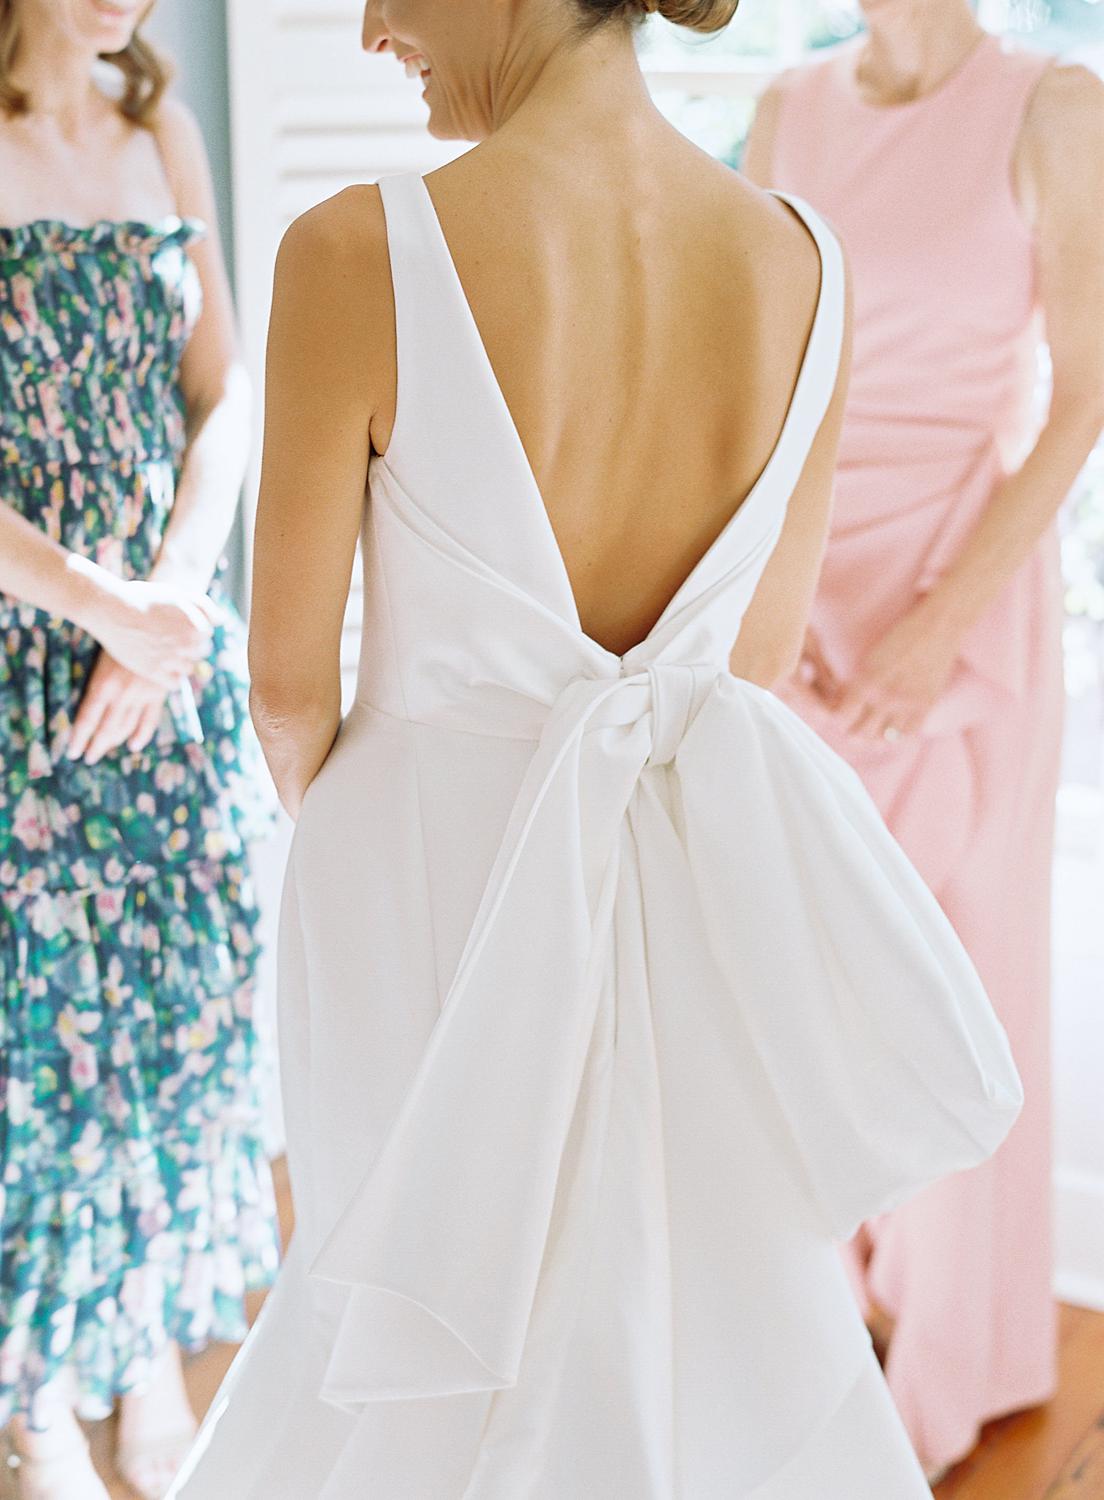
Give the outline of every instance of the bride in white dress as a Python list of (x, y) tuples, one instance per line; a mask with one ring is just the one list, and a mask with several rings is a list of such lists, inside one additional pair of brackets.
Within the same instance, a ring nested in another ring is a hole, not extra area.
[[(1022, 1101), (1007, 1043), (953, 930), (890, 838), (855, 775), (765, 689), (795, 663), (825, 534), (849, 338), (845, 272), (837, 241), (809, 208), (762, 193), (679, 137), (652, 106), (633, 53), (632, 24), (650, 8), (707, 30), (732, 16), (730, 0), (386, 0), (367, 9), (364, 45), (392, 48), (425, 78), (432, 129), (481, 143), (427, 180), (408, 174), (339, 195), (293, 225), (280, 252), (272, 323), (252, 634), (254, 710), (284, 802), (298, 821), (285, 888), (280, 949), (280, 1032), (296, 1234), (280, 1281), (217, 1399), (173, 1496), (178, 1500), (915, 1500), (929, 1490), (893, 1410), (833, 1242), (937, 1176), (978, 1163), (1004, 1138)], [(338, 636), (358, 533), (367, 599), (356, 703), (340, 721)]]

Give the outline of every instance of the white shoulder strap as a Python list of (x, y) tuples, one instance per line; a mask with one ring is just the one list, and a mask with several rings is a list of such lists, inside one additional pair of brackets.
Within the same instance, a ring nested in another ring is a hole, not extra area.
[[(810, 451), (835, 392), (843, 350), (846, 312), (846, 279), (844, 255), (838, 239), (819, 215), (804, 201), (782, 193), (774, 193), (801, 218), (818, 247), (821, 264), (821, 279), (816, 311), (788, 411), (777, 442), (761, 474), (732, 520), (733, 538), (759, 537), (764, 543), (760, 566), (764, 566), (782, 527), (791, 496), (798, 483)], [(724, 533), (704, 560), (706, 572), (718, 576), (727, 565)]]
[(790, 471), (793, 460), (800, 458), (793, 480), (797, 480), (835, 392), (843, 349), (846, 308), (846, 277), (844, 256), (839, 240), (820, 216), (802, 199), (776, 191), (773, 196), (786, 203), (805, 225), (817, 245), (821, 264), (821, 282), (816, 311), (796, 385), (772, 461), (782, 455), (781, 466)]

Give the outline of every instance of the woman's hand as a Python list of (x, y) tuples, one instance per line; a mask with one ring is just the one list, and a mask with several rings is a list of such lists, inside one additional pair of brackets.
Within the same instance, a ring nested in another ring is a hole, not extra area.
[(819, 637), (812, 626), (807, 625), (798, 670), (798, 679), (803, 683), (830, 708), (836, 705), (843, 691), (843, 685), (830, 666), (824, 654)]
[(959, 633), (946, 625), (922, 600), (893, 626), (864, 659), (851, 681), (844, 687), (833, 706), (838, 720), (845, 731), (866, 739), (893, 739), (916, 732), (949, 683), (959, 652)]
[(162, 696), (192, 670), (197, 662), (208, 653), (214, 629), (224, 618), (224, 612), (202, 592), (183, 589), (161, 581), (113, 581), (102, 593), (101, 601), (90, 619), (84, 625), (120, 667), (162, 689)]
[(93, 766), (106, 754), (124, 744), (133, 752), (141, 752), (153, 737), (165, 705), (167, 689), (126, 668), (104, 650), (100, 654), (85, 689), (68, 741), (67, 754), (70, 759), (82, 758)]

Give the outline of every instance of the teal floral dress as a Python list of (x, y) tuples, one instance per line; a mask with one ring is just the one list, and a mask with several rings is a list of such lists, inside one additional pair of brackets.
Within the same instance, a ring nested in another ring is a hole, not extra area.
[[(70, 1372), (84, 1418), (104, 1417), (118, 1394), (138, 1384), (168, 1339), (190, 1349), (244, 1335), (243, 1292), (271, 1283), (278, 1259), (272, 1185), (261, 1141), (252, 1011), (257, 916), (246, 847), (272, 818), (247, 713), (243, 629), (233, 610), (186, 688), (171, 694), (153, 742), (137, 755), (122, 747), (93, 766), (65, 757), (66, 740), (99, 646), (72, 623), (0, 593), (0, 1395), (0, 1425), (16, 1410), (36, 1419), (36, 1400), (53, 1377)], [(0, 230), (0, 499), (66, 547), (129, 579), (149, 576), (171, 509), (186, 436), (179, 363), (200, 307), (199, 278), (187, 250), (202, 226), (174, 218), (157, 224), (104, 222), (80, 229), (47, 220)], [(217, 576), (210, 592), (229, 607)]]

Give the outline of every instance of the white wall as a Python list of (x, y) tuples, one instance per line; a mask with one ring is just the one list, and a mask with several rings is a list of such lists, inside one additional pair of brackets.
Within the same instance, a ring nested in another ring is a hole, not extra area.
[(1067, 786), (1060, 795), (1058, 851), (1054, 883), (1054, 961), (1055, 1191), (1057, 1222), (1057, 1291), (1064, 1300), (1104, 1310), (1104, 899), (1104, 838), (1101, 833), (1101, 799), (1098, 793)]

